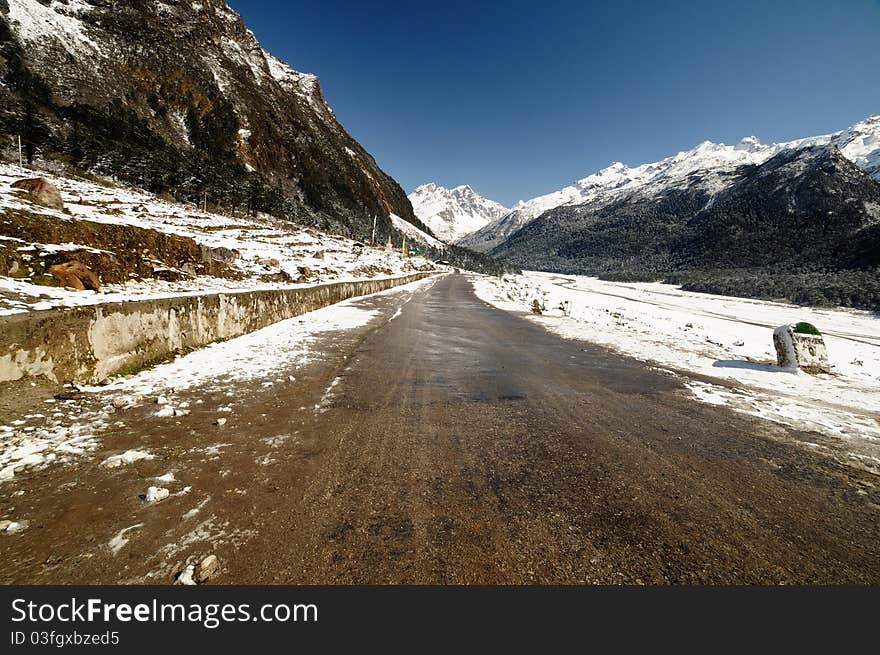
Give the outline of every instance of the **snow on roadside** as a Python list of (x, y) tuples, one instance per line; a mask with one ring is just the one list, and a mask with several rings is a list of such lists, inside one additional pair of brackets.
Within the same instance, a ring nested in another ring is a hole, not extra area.
[(67, 462), (97, 447), (98, 443), (94, 433), (109, 426), (109, 414), (105, 409), (83, 411), (75, 401), (53, 404), (53, 411), (48, 414), (32, 414), (12, 422), (9, 426), (0, 425), (0, 483), (14, 478), (16, 469), (34, 466), (39, 467), (54, 463)]
[[(360, 296), (271, 325), (255, 332), (209, 346), (132, 376), (118, 379), (109, 385), (81, 389), (87, 394), (83, 400), (46, 402), (51, 411), (30, 414), (7, 425), (0, 425), (0, 482), (13, 479), (18, 468), (42, 468), (54, 463), (68, 462), (99, 447), (104, 433), (112, 428), (115, 411), (145, 402), (154, 402), (162, 395), (161, 407), (174, 407), (170, 416), (179, 416), (186, 412), (187, 405), (176, 401), (172, 394), (196, 388), (208, 391), (271, 378), (280, 371), (302, 366), (321, 356), (314, 346), (322, 334), (364, 326), (380, 313), (357, 304)], [(435, 283), (438, 278), (432, 277), (375, 294), (396, 296), (401, 304), (408, 302), (415, 293)], [(149, 453), (129, 451), (105, 460), (104, 466), (112, 468), (150, 457)]]
[[(542, 316), (529, 315), (529, 319), (564, 337), (593, 342), (681, 374), (696, 374), (722, 380), (723, 385), (689, 379), (685, 384), (697, 400), (723, 405), (776, 423), (824, 435), (862, 467), (880, 473), (880, 321), (871, 313), (852, 310), (809, 308), (782, 303), (687, 292), (671, 285), (606, 282), (589, 277), (527, 272), (521, 276), (509, 276), (501, 280), (473, 275), (475, 292), (486, 301), (508, 311), (529, 312), (535, 298), (547, 308)], [(810, 321), (824, 333), (834, 375), (814, 375), (775, 366), (772, 329), (784, 323)], [(565, 312), (560, 307), (566, 300), (569, 304)]]
[(85, 387), (86, 392), (104, 393), (118, 391), (139, 395), (163, 393), (167, 390), (179, 392), (203, 385), (225, 385), (231, 382), (247, 382), (258, 378), (269, 377), (280, 370), (307, 365), (313, 356), (312, 345), (322, 333), (354, 328), (365, 324), (376, 316), (376, 312), (360, 308), (348, 300), (336, 305), (282, 321), (230, 340), (210, 345), (129, 378), (121, 378), (104, 387)]

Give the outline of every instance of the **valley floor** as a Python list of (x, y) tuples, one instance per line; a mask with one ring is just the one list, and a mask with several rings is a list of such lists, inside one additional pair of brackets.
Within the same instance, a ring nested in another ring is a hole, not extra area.
[[(801, 445), (815, 435), (716, 405), (695, 402), (686, 380), (584, 340), (563, 338), (528, 320), (525, 312), (502, 311), (475, 296), (472, 285), (482, 279), (447, 274), (374, 296), (354, 299), (191, 354), (105, 388), (50, 402), (22, 417), (24, 427), (46, 419), (36, 414), (79, 416), (90, 441), (76, 458), (22, 469), (3, 484), (0, 516), (18, 523), (0, 538), (0, 583), (171, 583), (186, 564), (214, 553), (221, 561), (220, 583), (880, 583), (880, 494), (873, 474)], [(149, 503), (144, 497), (151, 486), (168, 490), (169, 497)]]

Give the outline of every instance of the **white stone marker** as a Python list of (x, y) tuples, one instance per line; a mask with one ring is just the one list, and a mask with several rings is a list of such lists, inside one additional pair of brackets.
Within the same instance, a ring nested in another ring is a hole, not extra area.
[(821, 335), (815, 327), (807, 323), (800, 323), (781, 326), (775, 330), (773, 339), (777, 354), (778, 366), (786, 368), (797, 368), (819, 372), (830, 373), (831, 369), (825, 344)]

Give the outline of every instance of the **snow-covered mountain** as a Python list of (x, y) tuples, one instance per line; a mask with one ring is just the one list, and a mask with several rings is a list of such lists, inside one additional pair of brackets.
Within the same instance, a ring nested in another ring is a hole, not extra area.
[(498, 203), (488, 199), (475, 192), (470, 186), (464, 185), (449, 189), (433, 183), (429, 183), (418, 187), (408, 196), (417, 217), (430, 228), (439, 239), (448, 243), (454, 242), (464, 236), (480, 229), (511, 211)]
[[(0, 0), (0, 134), (21, 134), (27, 160), (57, 159), (180, 199), (195, 201), (205, 197), (220, 206), (282, 216), (362, 239), (372, 236), (374, 215), (379, 241), (394, 231), (388, 214), (393, 213), (422, 229), (403, 190), (344, 129), (323, 96), (317, 76), (299, 72), (265, 51), (240, 16), (222, 0), (110, 2), (99, 0)], [(8, 148), (9, 139), (1, 139), (0, 149)], [(4, 154), (17, 159), (17, 149)]]
[(654, 197), (670, 189), (702, 190), (711, 195), (721, 192), (737, 181), (736, 170), (745, 165), (760, 165), (783, 151), (813, 145), (835, 145), (845, 157), (864, 170), (876, 180), (880, 181), (880, 115), (875, 115), (838, 133), (807, 138), (779, 144), (763, 144), (754, 136), (744, 138), (736, 145), (717, 144), (709, 141), (660, 161), (631, 168), (619, 162), (558, 191), (526, 201), (522, 201), (507, 214), (460, 241), (461, 245), (483, 251), (491, 250), (521, 228), (549, 210), (561, 206), (591, 204), (599, 206), (633, 196)]

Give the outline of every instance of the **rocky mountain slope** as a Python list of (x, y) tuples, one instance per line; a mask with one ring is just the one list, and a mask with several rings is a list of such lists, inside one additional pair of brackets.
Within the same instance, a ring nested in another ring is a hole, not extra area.
[[(22, 135), (27, 160), (60, 161), (61, 165), (91, 170), (152, 191), (241, 213), (261, 211), (362, 239), (371, 234), (373, 216), (377, 217), (377, 237), (382, 240), (392, 233), (391, 212), (429, 232), (415, 216), (403, 190), (343, 128), (324, 99), (317, 77), (296, 71), (264, 50), (239, 16), (221, 0), (107, 2), (100, 0), (0, 0), (0, 134)], [(17, 159), (17, 148), (11, 152), (6, 138), (7, 157)]]
[(450, 189), (432, 183), (428, 183), (417, 188), (408, 196), (417, 217), (429, 227), (440, 240), (451, 243), (477, 230), (509, 213), (509, 210), (499, 203), (485, 198), (466, 185), (460, 186)]
[(660, 161), (631, 168), (621, 163), (616, 163), (559, 191), (520, 203), (508, 214), (461, 240), (461, 244), (478, 250), (487, 251), (498, 246), (515, 232), (550, 209), (563, 206), (592, 205), (607, 205), (625, 199), (655, 199), (664, 194), (682, 191), (702, 192), (710, 196), (722, 191), (739, 179), (738, 170), (745, 166), (762, 164), (780, 152), (799, 149), (811, 145), (834, 145), (847, 158), (875, 179), (880, 180), (880, 114), (835, 134), (807, 138), (780, 144), (763, 144), (755, 137), (747, 137), (734, 146), (705, 142), (692, 149)]
[(492, 251), (525, 268), (574, 273), (597, 274), (618, 279), (679, 281), (699, 290), (875, 308), (880, 305), (880, 184), (845, 156), (834, 143), (817, 144), (804, 141), (799, 147), (782, 148), (767, 162), (742, 166), (723, 176), (716, 171), (702, 171), (687, 178), (688, 182), (622, 196), (609, 202), (604, 199), (551, 209), (524, 227)]

